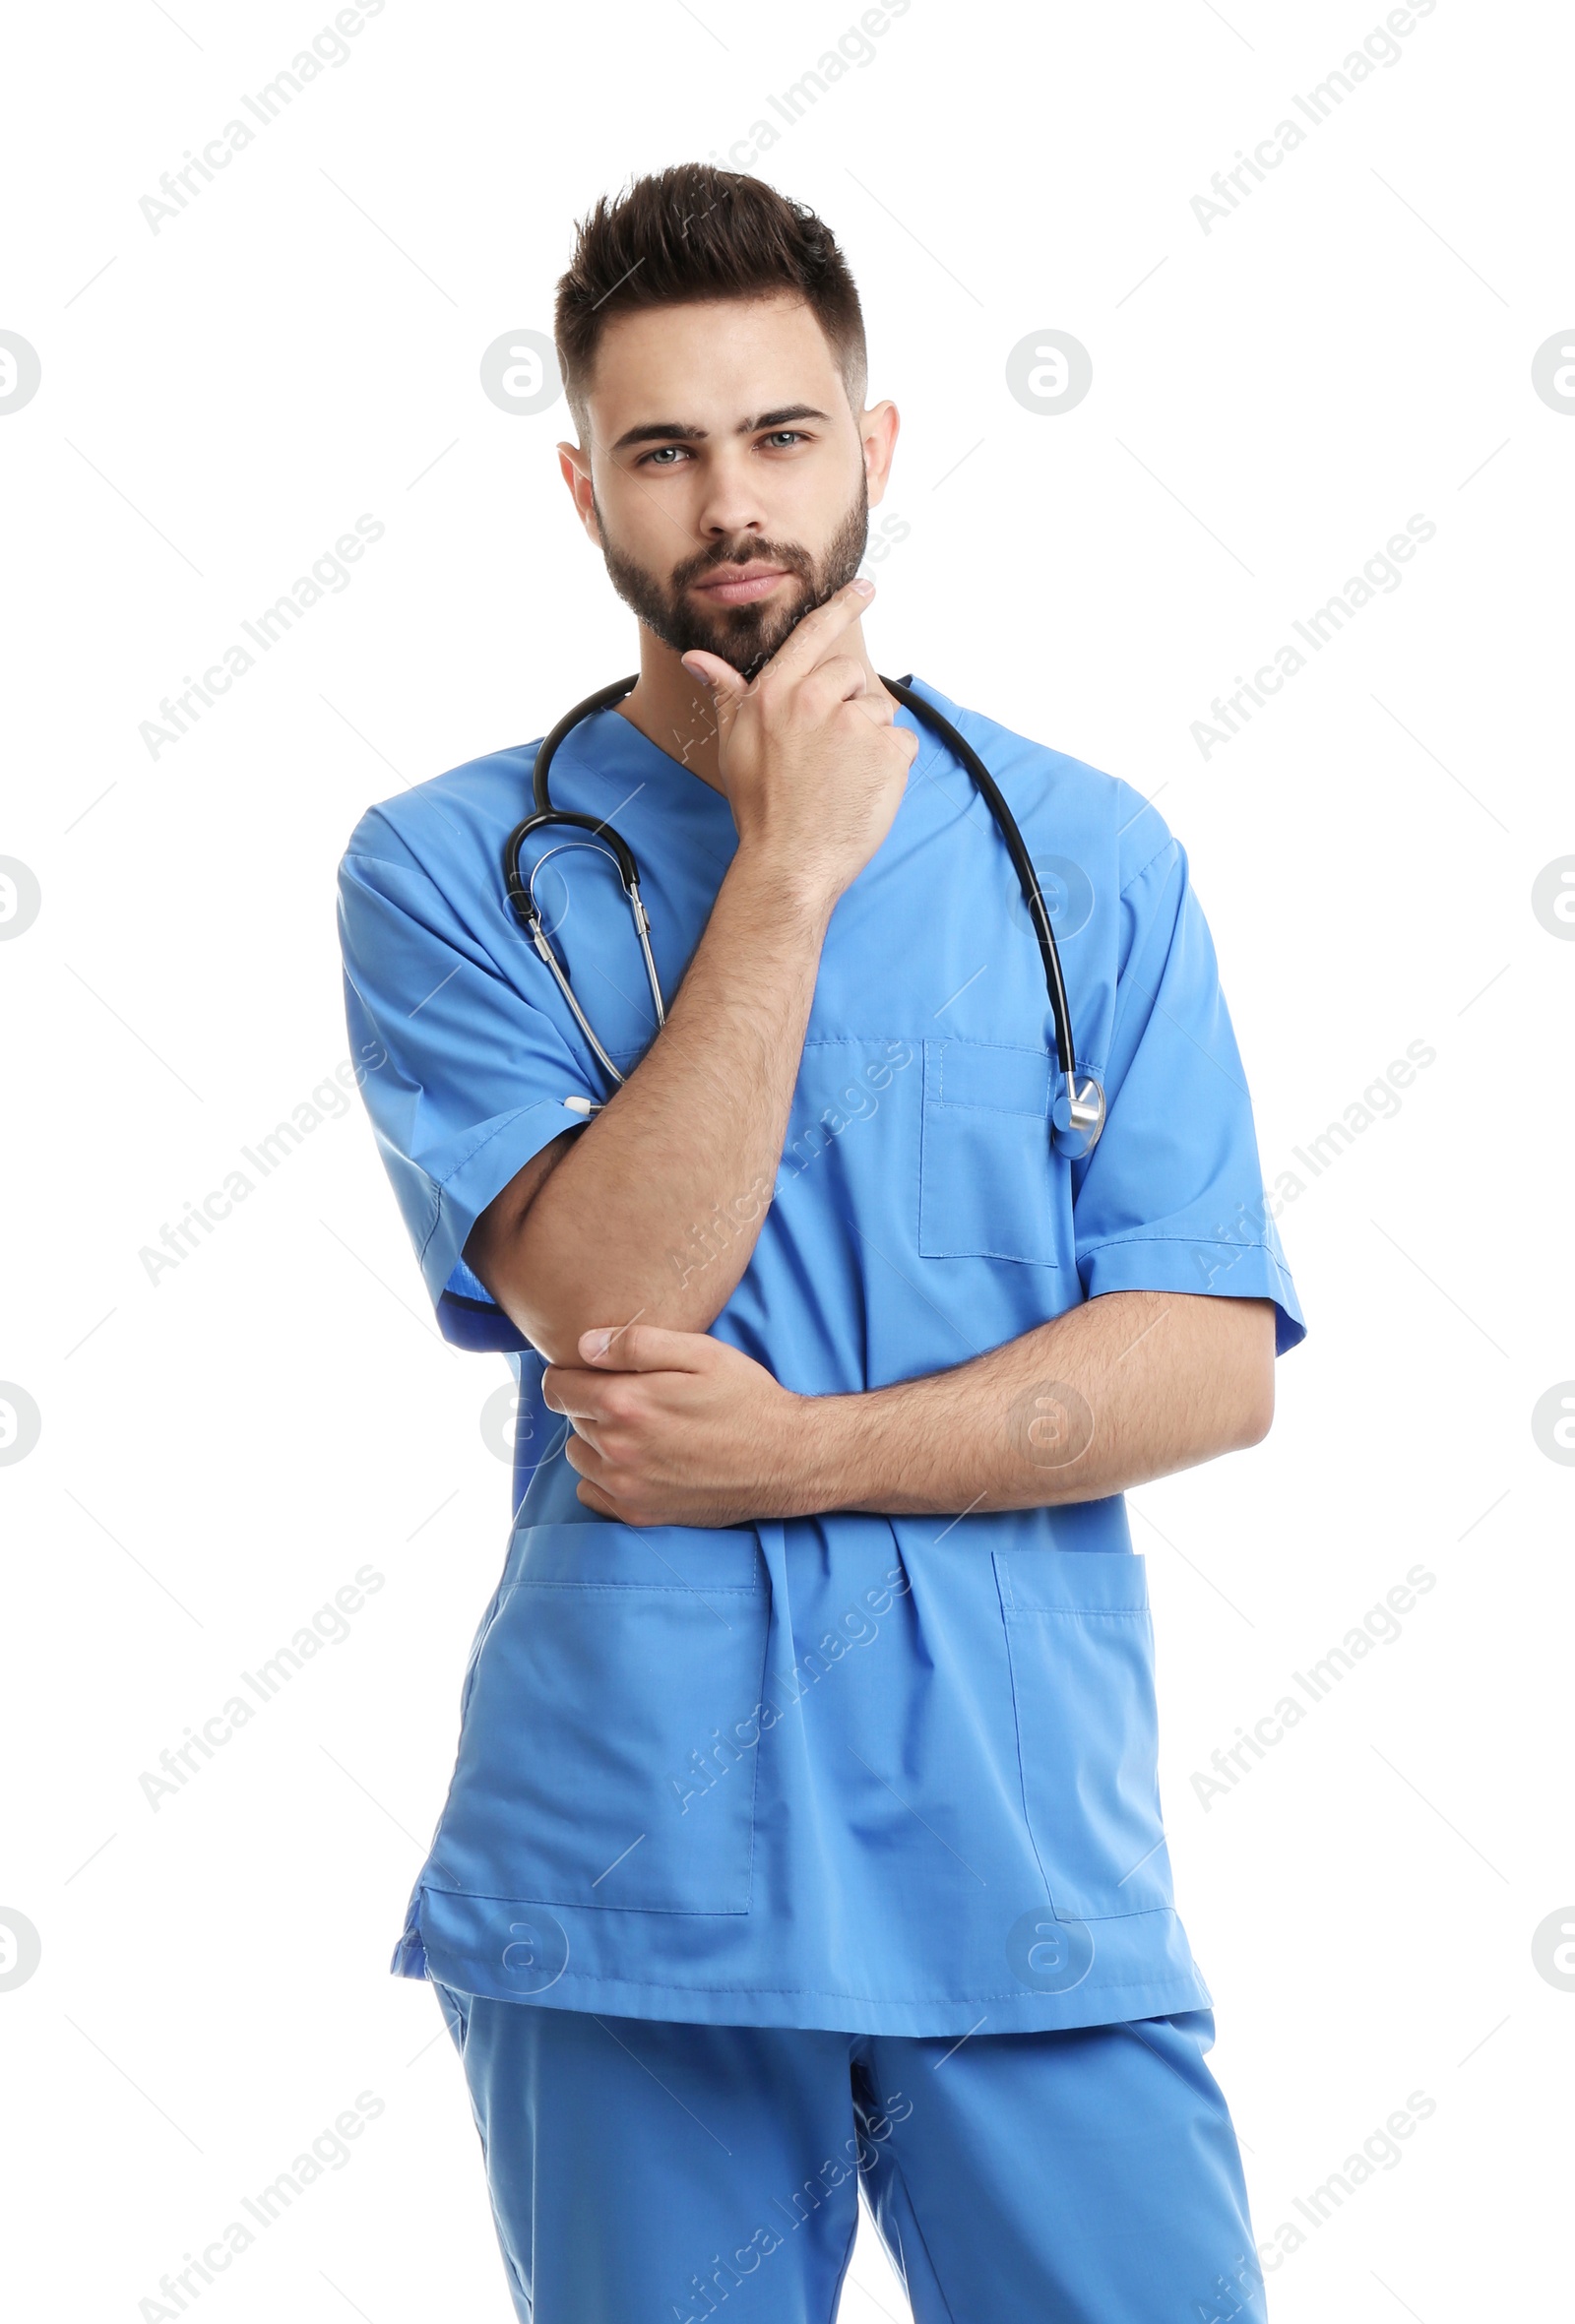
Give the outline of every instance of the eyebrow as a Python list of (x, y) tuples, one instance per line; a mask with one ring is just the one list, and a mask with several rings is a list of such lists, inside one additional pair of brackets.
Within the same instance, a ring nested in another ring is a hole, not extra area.
[[(711, 432), (696, 425), (677, 422), (647, 422), (627, 430), (610, 448), (613, 452), (636, 444), (657, 441), (704, 441)], [(741, 434), (782, 427), (798, 419), (829, 420), (829, 414), (817, 408), (799, 403), (740, 420), (734, 433)]]

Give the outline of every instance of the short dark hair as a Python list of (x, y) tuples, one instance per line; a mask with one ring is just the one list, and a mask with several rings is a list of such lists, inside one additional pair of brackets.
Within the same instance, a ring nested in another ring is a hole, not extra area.
[(796, 293), (807, 302), (826, 336), (854, 412), (861, 410), (867, 386), (867, 356), (861, 309), (852, 277), (829, 227), (806, 206), (784, 196), (755, 177), (690, 161), (637, 179), (611, 204), (604, 194), (578, 226), (574, 257), (555, 289), (554, 336), (565, 393), (583, 446), (589, 444), (588, 393), (602, 333), (613, 316), (641, 308), (706, 299)]

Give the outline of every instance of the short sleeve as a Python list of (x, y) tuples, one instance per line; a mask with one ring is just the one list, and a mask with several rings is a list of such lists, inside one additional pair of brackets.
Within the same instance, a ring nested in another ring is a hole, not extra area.
[(531, 1346), (463, 1261), (463, 1247), (477, 1218), (533, 1156), (566, 1129), (584, 1126), (588, 1115), (565, 1107), (566, 1098), (600, 1099), (550, 1019), (520, 992), (434, 880), (404, 851), (393, 830), (380, 833), (374, 809), (353, 835), (339, 871), (339, 924), (350, 1047), (377, 1142), (445, 1339), (469, 1350), (523, 1351)]
[(1213, 940), (1190, 881), (1186, 850), (1170, 835), (1122, 889), (1120, 946), (1111, 1036), (1104, 1076), (1107, 1112), (1103, 1130), (1073, 1190), (1077, 1268), (1086, 1295), (1138, 1288), (1271, 1299), (1276, 1305), (1276, 1354), (1298, 1345), (1307, 1330), (1264, 1192), (1249, 1092), (1219, 976)]

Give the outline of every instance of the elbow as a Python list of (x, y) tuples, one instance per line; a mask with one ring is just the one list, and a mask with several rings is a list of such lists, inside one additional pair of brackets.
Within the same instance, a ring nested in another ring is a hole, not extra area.
[(578, 1319), (566, 1324), (534, 1314), (528, 1317), (516, 1315), (511, 1318), (536, 1350), (549, 1365), (579, 1367), (584, 1363), (578, 1344), (580, 1332), (590, 1328), (589, 1324)]
[(1247, 1449), (1262, 1442), (1270, 1432), (1275, 1413), (1275, 1383), (1272, 1356), (1267, 1365), (1256, 1370), (1246, 1385), (1240, 1404), (1238, 1425), (1231, 1449)]
[(533, 1220), (521, 1231), (499, 1274), (503, 1305), (517, 1326), (550, 1363), (574, 1366), (584, 1363), (578, 1345), (581, 1334), (599, 1327), (620, 1330), (636, 1322), (683, 1333), (707, 1333), (733, 1288), (731, 1280), (718, 1281), (715, 1267), (702, 1276), (693, 1267), (681, 1273), (640, 1268), (617, 1258), (601, 1264), (581, 1246), (567, 1266), (546, 1235), (535, 1233)]
[(580, 1335), (595, 1328), (611, 1328), (615, 1333), (635, 1323), (682, 1333), (705, 1334), (721, 1308), (662, 1302), (623, 1290), (598, 1293), (577, 1285), (560, 1302), (534, 1298), (528, 1309), (518, 1303), (506, 1308), (516, 1326), (550, 1364), (581, 1366), (586, 1361), (579, 1349)]
[(549, 1199), (557, 1191), (555, 1178), (522, 1204), (500, 1200), (477, 1223), (465, 1246), (465, 1260), (516, 1328), (550, 1364), (576, 1367), (584, 1361), (577, 1343), (585, 1331), (600, 1327), (620, 1328), (636, 1321), (683, 1332), (706, 1333), (734, 1288), (736, 1273), (724, 1277), (719, 1262), (632, 1261), (626, 1253), (602, 1247), (572, 1219), (567, 1225)]
[(617, 1322), (619, 1317), (593, 1311), (598, 1304), (595, 1289), (578, 1281), (554, 1283), (548, 1270), (539, 1266), (507, 1262), (493, 1269), (487, 1288), (514, 1325), (550, 1365), (579, 1366), (584, 1361), (579, 1349), (579, 1337), (594, 1326)]
[(516, 1327), (550, 1364), (577, 1368), (586, 1362), (578, 1345), (582, 1334), (596, 1328), (619, 1329), (637, 1321), (677, 1330), (705, 1330), (708, 1323), (693, 1321), (687, 1314), (670, 1312), (671, 1304), (611, 1281), (600, 1282), (584, 1269), (561, 1275), (527, 1251), (513, 1264), (497, 1269), (488, 1288)]
[(537, 1264), (534, 1250), (525, 1250), (525, 1220), (494, 1213), (479, 1223), (465, 1245), (464, 1260), (513, 1326), (550, 1364), (579, 1364), (578, 1336), (597, 1320), (586, 1311), (587, 1301), (574, 1285), (555, 1286), (545, 1268)]
[(1266, 1300), (1243, 1303), (1231, 1317), (1233, 1329), (1228, 1350), (1228, 1375), (1232, 1384), (1227, 1401), (1230, 1430), (1228, 1450), (1248, 1449), (1264, 1441), (1273, 1423), (1275, 1410), (1276, 1329), (1274, 1304)]

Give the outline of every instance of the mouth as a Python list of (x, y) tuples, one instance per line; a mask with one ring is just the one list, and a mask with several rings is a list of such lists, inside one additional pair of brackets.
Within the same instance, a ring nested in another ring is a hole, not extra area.
[(751, 602), (767, 595), (780, 581), (788, 578), (786, 569), (757, 564), (724, 569), (712, 578), (693, 583), (689, 586), (715, 603), (731, 605)]

